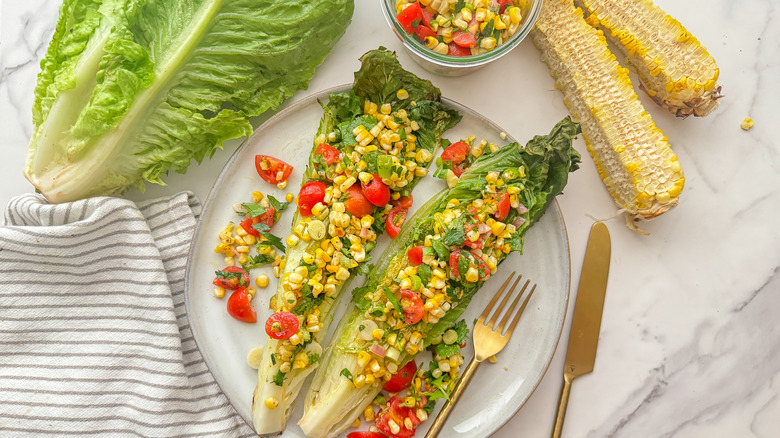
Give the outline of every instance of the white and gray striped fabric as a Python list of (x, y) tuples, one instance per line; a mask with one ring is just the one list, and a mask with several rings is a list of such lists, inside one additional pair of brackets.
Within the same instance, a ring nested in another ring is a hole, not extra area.
[(222, 394), (193, 340), (184, 306), (184, 281), (188, 247), (200, 209), (200, 202), (188, 192), (138, 204), (119, 198), (96, 198), (52, 206), (41, 195), (25, 195), (12, 199), (5, 213), (5, 226), (0, 227), (0, 436), (138, 436), (142, 437), (255, 436)]

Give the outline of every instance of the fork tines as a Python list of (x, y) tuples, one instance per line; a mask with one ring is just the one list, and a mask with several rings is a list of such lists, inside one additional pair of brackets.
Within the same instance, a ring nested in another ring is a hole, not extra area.
[[(508, 309), (506, 307), (518, 284), (522, 278), (522, 273), (518, 276), (507, 293), (504, 293), (508, 284), (509, 284), (516, 273), (513, 271), (494, 296), (483, 312), (478, 321), (478, 323), (484, 324), (492, 330), (497, 330), (503, 334), (507, 323), (511, 320), (511, 324), (507, 330), (510, 334), (517, 324), (531, 297), (536, 288), (536, 284), (533, 285), (519, 309), (515, 314), (517, 306), (530, 283), (530, 279), (526, 281)], [(495, 325), (502, 313), (504, 315), (497, 327)], [(499, 307), (495, 306), (498, 301), (503, 296)], [(484, 320), (491, 316), (486, 325)]]

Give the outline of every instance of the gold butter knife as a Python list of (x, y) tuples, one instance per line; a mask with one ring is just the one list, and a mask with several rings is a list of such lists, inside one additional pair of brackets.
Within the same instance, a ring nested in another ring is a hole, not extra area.
[(596, 222), (591, 229), (584, 260), (578, 289), (564, 369), (564, 380), (559, 400), (559, 404), (552, 433), (552, 438), (560, 438), (570, 393), (572, 381), (576, 378), (593, 371), (595, 361), (610, 263), (611, 249), (610, 235), (606, 226), (600, 222)]

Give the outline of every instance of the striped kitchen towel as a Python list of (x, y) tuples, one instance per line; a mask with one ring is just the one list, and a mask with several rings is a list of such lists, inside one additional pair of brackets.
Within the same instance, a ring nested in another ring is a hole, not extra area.
[(137, 203), (117, 198), (95, 198), (53, 206), (40, 195), (25, 195), (12, 199), (5, 213), (5, 226), (0, 227), (0, 436), (138, 436), (143, 437), (254, 436), (220, 390), (196, 346), (190, 330), (184, 304), (184, 280), (188, 248), (200, 210), (200, 203), (191, 193), (181, 193), (173, 197)]

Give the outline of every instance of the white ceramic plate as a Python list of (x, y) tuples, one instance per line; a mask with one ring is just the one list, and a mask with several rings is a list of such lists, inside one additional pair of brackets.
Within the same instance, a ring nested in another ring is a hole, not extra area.
[[(252, 278), (264, 271), (272, 281), (267, 289), (259, 289), (253, 303), (258, 319), (258, 324), (241, 323), (226, 313), (226, 298), (219, 300), (213, 296), (214, 271), (224, 267), (222, 257), (213, 251), (220, 232), (229, 221), (238, 219), (231, 207), (236, 203), (249, 201), (255, 189), (283, 200), (285, 192), (297, 193), (322, 112), (318, 100), (326, 101), (330, 93), (345, 90), (347, 85), (313, 95), (292, 105), (264, 123), (232, 157), (221, 173), (207, 199), (190, 250), (186, 279), (186, 305), (194, 338), (217, 382), (242, 417), (251, 425), (251, 401), (257, 373), (246, 364), (246, 353), (264, 340), (264, 322), (270, 314), (268, 303), (277, 285), (270, 268), (253, 270)], [(440, 436), (485, 437), (505, 423), (529, 398), (547, 369), (558, 342), (565, 316), (569, 293), (570, 263), (567, 235), (558, 204), (554, 203), (540, 221), (526, 233), (524, 254), (512, 253), (475, 297), (464, 316), (470, 327), (504, 279), (514, 270), (538, 284), (537, 290), (508, 345), (498, 356), (498, 364), (487, 363), (480, 368), (467, 397), (461, 399)], [(500, 128), (475, 112), (457, 103), (444, 99), (447, 105), (459, 111), (464, 119), (444, 136), (453, 141), (473, 135), (501, 145), (513, 141), (499, 139)], [(254, 156), (259, 153), (271, 155), (284, 160), (295, 167), (285, 191), (261, 181), (255, 170)], [(428, 176), (419, 183), (413, 194), (415, 201), (410, 213), (445, 186), (445, 181)], [(305, 437), (296, 423), (303, 413), (301, 394), (283, 437)], [(272, 231), (283, 239), (288, 233), (294, 210), (292, 205)], [(387, 245), (389, 238), (383, 235), (373, 253), (377, 258)], [(343, 313), (351, 293), (346, 292), (337, 312)], [(424, 436), (429, 420), (418, 428), (417, 436)], [(463, 354), (467, 361), (474, 355), (470, 344)], [(353, 287), (361, 286), (363, 278), (351, 282)]]

